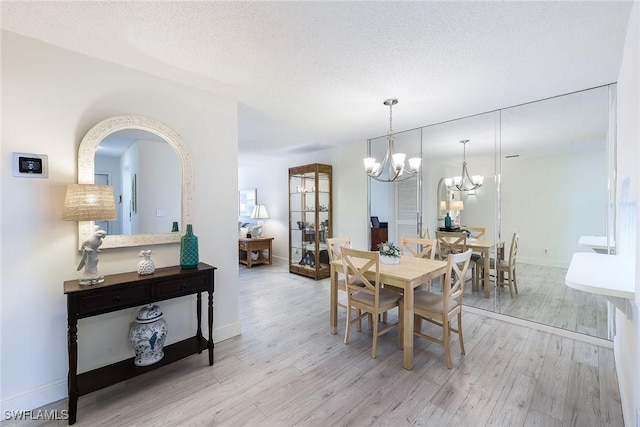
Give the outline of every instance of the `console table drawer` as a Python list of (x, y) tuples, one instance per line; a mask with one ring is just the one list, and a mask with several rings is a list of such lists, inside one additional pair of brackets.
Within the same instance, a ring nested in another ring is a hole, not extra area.
[(200, 277), (182, 278), (175, 280), (159, 281), (155, 286), (156, 297), (162, 299), (166, 298), (192, 294), (197, 290), (204, 291), (208, 290), (206, 277), (198, 276)]
[(85, 295), (78, 296), (78, 313), (84, 315), (97, 312), (103, 312), (120, 308), (125, 308), (141, 304), (145, 304), (151, 299), (151, 294), (149, 286), (135, 286), (123, 287), (117, 290), (112, 289), (101, 292), (96, 292)]

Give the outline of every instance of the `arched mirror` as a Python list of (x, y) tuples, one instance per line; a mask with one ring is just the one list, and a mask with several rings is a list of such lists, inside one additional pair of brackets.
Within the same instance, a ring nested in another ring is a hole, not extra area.
[[(113, 186), (119, 220), (99, 224), (108, 234), (100, 248), (112, 248), (173, 243), (179, 242), (187, 223), (191, 223), (193, 186), (191, 157), (182, 139), (175, 131), (155, 120), (138, 116), (117, 116), (102, 121), (89, 130), (80, 143), (78, 158), (78, 183), (105, 183)], [(79, 246), (94, 233), (93, 222), (79, 222)], [(172, 231), (175, 222), (178, 227), (178, 232)]]
[(438, 225), (444, 225), (443, 220), (444, 220), (448, 209), (449, 196), (449, 192), (446, 186), (444, 178), (441, 178), (438, 183), (437, 192), (437, 198), (436, 202)]

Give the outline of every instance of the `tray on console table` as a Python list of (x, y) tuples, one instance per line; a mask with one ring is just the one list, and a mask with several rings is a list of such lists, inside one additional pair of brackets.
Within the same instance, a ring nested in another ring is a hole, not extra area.
[[(69, 425), (76, 422), (78, 397), (158, 368), (193, 354), (208, 350), (209, 356), (209, 365), (213, 365), (213, 354), (214, 346), (212, 338), (213, 318), (214, 267), (201, 262), (195, 269), (182, 269), (178, 266), (159, 268), (151, 275), (141, 276), (133, 272), (105, 276), (105, 282), (93, 285), (80, 286), (78, 280), (64, 281), (64, 292), (67, 297), (69, 369), (68, 379), (69, 401)], [(81, 319), (164, 300), (185, 296), (196, 294), (197, 328), (195, 336), (164, 347), (165, 358), (150, 366), (136, 366), (131, 358), (86, 372), (77, 375), (77, 320)], [(203, 337), (201, 324), (202, 310), (201, 292), (208, 292), (208, 339)]]

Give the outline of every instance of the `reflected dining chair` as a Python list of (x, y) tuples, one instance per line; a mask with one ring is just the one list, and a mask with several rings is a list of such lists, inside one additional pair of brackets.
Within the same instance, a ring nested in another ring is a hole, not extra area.
[(439, 259), (446, 260), (449, 254), (464, 253), (467, 249), (466, 245), (467, 235), (465, 232), (451, 232), (435, 231), (438, 247)]
[(485, 238), (486, 232), (486, 227), (467, 226), (466, 229), (468, 232), (468, 237), (476, 239)]
[[(486, 227), (468, 226), (466, 227), (468, 238), (473, 239), (482, 239), (486, 238)], [(471, 256), (471, 261), (475, 264), (472, 267), (473, 284), (473, 288), (478, 289), (477, 268), (474, 267), (477, 266), (478, 262), (482, 257), (482, 254), (475, 252), (473, 252)]]
[[(498, 259), (496, 264), (496, 259), (490, 257), (490, 268), (496, 272), (496, 281), (498, 286), (502, 287), (506, 284), (509, 288), (511, 298), (518, 293), (516, 274), (516, 264), (520, 232), (514, 232), (512, 237), (511, 246), (509, 252), (509, 256), (507, 260)], [(476, 261), (476, 277), (483, 277), (484, 272), (483, 267), (485, 259), (481, 258)]]
[[(450, 333), (458, 334), (461, 353), (465, 355), (462, 327), (462, 299), (464, 282), (461, 278), (465, 277), (469, 267), (472, 250), (470, 249), (465, 252), (457, 254), (451, 254), (447, 256), (447, 267), (441, 293), (436, 293), (424, 290), (415, 290), (414, 295), (414, 336), (426, 339), (444, 346), (447, 368), (452, 369), (450, 346)], [(442, 339), (422, 332), (422, 320), (425, 320), (442, 328)], [(457, 316), (457, 328), (452, 327), (451, 320)]]
[[(330, 261), (340, 260), (342, 255), (341, 250), (342, 246), (351, 247), (351, 240), (349, 236), (345, 237), (341, 237), (327, 238), (326, 243)], [(346, 287), (344, 277), (341, 273), (337, 281), (338, 287), (337, 285), (338, 291), (346, 292)], [(346, 308), (346, 304), (338, 303), (338, 306)], [(369, 317), (369, 328), (371, 329), (372, 325), (372, 321)], [(358, 330), (362, 329), (361, 328), (361, 323), (359, 323)], [(360, 312), (357, 312), (358, 316), (360, 315)]]
[[(399, 330), (399, 347), (402, 348), (402, 326), (403, 322), (402, 295), (383, 287), (380, 281), (380, 253), (376, 251), (366, 251), (354, 249), (343, 246), (341, 249), (347, 296), (347, 316), (344, 343), (348, 344), (350, 325), (357, 322), (368, 312), (376, 320), (373, 324), (373, 337), (371, 358), (376, 358), (378, 337), (392, 330), (397, 326)], [(398, 322), (379, 328), (379, 315), (397, 307), (398, 309)], [(353, 320), (351, 316), (351, 307), (365, 313), (358, 314)], [(368, 276), (373, 273), (373, 277)]]

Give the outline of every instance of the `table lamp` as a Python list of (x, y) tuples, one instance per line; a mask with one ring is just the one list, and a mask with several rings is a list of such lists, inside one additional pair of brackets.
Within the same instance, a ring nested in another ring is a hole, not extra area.
[(251, 212), (250, 218), (255, 219), (260, 219), (257, 222), (257, 235), (255, 235), (255, 229), (251, 236), (256, 237), (262, 237), (263, 232), (264, 222), (262, 219), (268, 219), (269, 217), (268, 213), (264, 204), (256, 204), (253, 209), (252, 214)]
[(455, 222), (456, 226), (460, 226), (461, 220), (461, 216), (460, 212), (464, 209), (464, 205), (462, 200), (452, 200), (450, 203), (450, 209), (456, 211), (457, 211)]
[[(90, 221), (113, 220), (117, 219), (113, 187), (106, 185), (82, 184), (69, 184), (67, 188), (64, 205), (63, 220), (78, 221)], [(105, 231), (96, 226), (94, 236), (82, 243), (82, 258), (77, 268), (78, 271), (84, 267), (83, 275), (79, 280), (80, 285), (90, 285), (103, 282), (105, 277), (100, 275), (97, 268), (98, 260), (98, 249), (106, 235)]]

